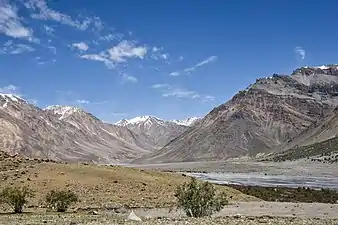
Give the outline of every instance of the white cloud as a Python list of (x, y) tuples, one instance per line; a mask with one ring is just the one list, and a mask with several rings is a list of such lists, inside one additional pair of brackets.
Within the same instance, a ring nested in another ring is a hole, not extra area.
[(99, 17), (88, 17), (80, 21), (81, 20), (74, 19), (67, 15), (52, 9), (48, 7), (48, 6), (45, 0), (28, 0), (25, 4), (26, 8), (30, 9), (34, 11), (31, 15), (32, 18), (40, 20), (50, 20), (58, 22), (62, 24), (70, 26), (76, 28), (80, 30), (86, 30), (91, 27), (92, 29), (101, 30), (103, 27), (103, 22), (101, 21)]
[(111, 41), (116, 40), (121, 41), (123, 39), (124, 35), (119, 33), (114, 34), (116, 33), (112, 34), (109, 34), (102, 36), (99, 37), (99, 40), (104, 41), (110, 42)]
[(213, 101), (215, 98), (213, 96), (207, 95), (202, 95), (197, 92), (198, 91), (189, 90), (187, 89), (174, 87), (168, 84), (155, 84), (151, 86), (152, 88), (160, 90), (160, 93), (161, 91), (163, 97), (168, 97), (187, 98), (197, 100), (201, 100), (202, 102)]
[(7, 41), (4, 45), (3, 49), (0, 50), (0, 54), (20, 54), (22, 53), (35, 51), (36, 50), (32, 47), (28, 45), (22, 44), (14, 44), (13, 41)]
[(162, 47), (158, 48), (159, 47), (154, 46), (152, 49), (153, 52), (157, 52), (162, 50), (163, 48)]
[(121, 78), (122, 76), (123, 83), (128, 82), (136, 83), (138, 80), (136, 77), (128, 75), (124, 73), (121, 73)]
[(18, 16), (16, 7), (9, 4), (6, 4), (6, 0), (3, 4), (0, 5), (0, 33), (15, 38), (19, 38), (26, 39), (30, 41), (37, 41), (37, 39), (33, 37), (33, 32), (31, 29), (24, 27), (22, 23), (21, 22), (21, 18)]
[(183, 56), (179, 56), (178, 61), (180, 62), (184, 60), (184, 57)]
[(202, 99), (203, 102), (215, 101), (215, 97), (214, 96), (206, 95), (207, 96), (203, 96)]
[[(197, 69), (197, 68), (202, 66), (213, 62), (217, 60), (217, 56), (211, 56), (206, 59), (196, 64), (195, 66), (183, 69), (184, 74), (185, 73), (189, 73), (187, 74), (191, 73)], [(170, 76), (178, 76), (182, 75), (182, 73), (177, 71), (175, 72), (173, 72), (168, 75)], [(182, 55), (179, 59), (183, 60), (183, 59)]]
[(135, 44), (133, 42), (123, 41), (116, 46), (108, 50), (109, 57), (111, 61), (118, 63), (127, 61), (126, 60), (126, 58), (138, 58), (143, 59), (144, 57), (147, 53), (147, 48), (144, 46), (135, 46)]
[(90, 48), (89, 47), (86, 43), (82, 42), (78, 42), (80, 43), (74, 43), (73, 42), (72, 47), (82, 51), (86, 51)]
[(144, 46), (137, 46), (133, 43), (135, 42), (122, 41), (117, 45), (111, 48), (101, 52), (97, 54), (90, 54), (80, 55), (79, 57), (84, 59), (98, 61), (104, 62), (106, 66), (110, 69), (115, 68), (115, 66), (119, 63), (125, 63), (128, 59), (132, 58), (136, 58), (143, 59), (144, 57), (147, 53), (147, 48)]
[(183, 71), (187, 73), (189, 73), (193, 72), (196, 68), (197, 67), (193, 67), (189, 68), (185, 68)]
[(75, 102), (79, 104), (89, 104), (91, 103), (87, 100), (86, 100), (80, 99), (82, 100), (76, 100)]
[(52, 64), (53, 66), (56, 62), (56, 59), (49, 59), (47, 60), (43, 59), (39, 56), (35, 57), (36, 60), (38, 65)]
[(164, 88), (168, 88), (172, 87), (168, 84), (155, 84), (151, 86), (151, 87), (155, 89)]
[(306, 52), (302, 47), (298, 46), (299, 47), (295, 47), (294, 52), (295, 50), (295, 53), (299, 55), (301, 60), (304, 60), (306, 56)]
[(202, 61), (195, 65), (197, 66), (194, 67), (199, 67), (204, 65), (215, 61), (216, 59), (217, 61), (217, 56), (211, 56), (206, 59)]
[(10, 85), (0, 88), (0, 93), (7, 94), (11, 94), (19, 96), (19, 97), (23, 95), (20, 94), (20, 92), (19, 88), (13, 85)]
[(105, 62), (110, 61), (102, 54), (84, 54), (86, 55), (82, 55), (79, 57), (85, 59), (89, 60), (98, 61)]
[(167, 60), (169, 56), (168, 54), (161, 54), (161, 57), (165, 60)]
[(180, 72), (173, 72), (168, 75), (172, 76), (179, 76), (180, 74)]
[(195, 99), (200, 98), (200, 96), (197, 92), (188, 90), (175, 88), (175, 89), (168, 90), (163, 93), (162, 94), (163, 97), (173, 97), (184, 98), (188, 98)]
[(49, 26), (45, 25), (43, 25), (43, 27), (45, 31), (48, 35), (53, 36), (55, 31), (55, 29)]

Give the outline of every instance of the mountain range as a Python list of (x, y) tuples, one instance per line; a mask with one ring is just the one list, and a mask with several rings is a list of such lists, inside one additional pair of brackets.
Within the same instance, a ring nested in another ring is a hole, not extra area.
[(295, 70), (289, 75), (274, 74), (270, 77), (258, 79), (244, 90), (239, 92), (228, 101), (214, 108), (203, 118), (188, 118), (184, 120), (174, 120), (166, 121), (153, 116), (141, 116), (127, 120), (123, 119), (114, 124), (106, 123), (80, 108), (68, 106), (52, 106), (42, 109), (31, 104), (18, 96), (7, 94), (0, 94), (0, 145), (1, 149), (11, 154), (18, 153), (25, 156), (48, 158), (56, 160), (74, 162), (115, 163), (119, 162), (150, 163), (177, 162), (226, 159), (245, 155), (253, 157), (260, 154), (283, 151), (299, 146), (307, 145), (333, 138), (338, 134), (338, 65), (326, 65), (313, 67), (302, 67)]
[(304, 67), (297, 69), (290, 75), (280, 75), (274, 74), (273, 76), (259, 79), (253, 84), (248, 86), (245, 90), (239, 92), (227, 102), (213, 109), (196, 125), (169, 143), (160, 150), (134, 161), (136, 163), (156, 163), (226, 159), (245, 155), (254, 156), (260, 153), (266, 153), (288, 149), (297, 146), (321, 141), (335, 137), (338, 131), (337, 127), (338, 83), (338, 65), (333, 65), (314, 67)]
[[(125, 162), (151, 152), (161, 147), (159, 143), (164, 142), (171, 135), (170, 131), (178, 135), (189, 127), (171, 123), (167, 125), (165, 121), (159, 120), (150, 126), (150, 131), (155, 130), (162, 132), (163, 129), (167, 135), (159, 140), (152, 137), (147, 133), (135, 132), (126, 127), (103, 122), (91, 114), (77, 107), (63, 106), (50, 106), (44, 109), (39, 108), (17, 96), (9, 94), (0, 94), (0, 149), (12, 154), (17, 153), (29, 157), (49, 158), (55, 160), (74, 162), (110, 163)], [(144, 128), (147, 121), (140, 121), (139, 126)], [(167, 126), (171, 127), (169, 132)]]

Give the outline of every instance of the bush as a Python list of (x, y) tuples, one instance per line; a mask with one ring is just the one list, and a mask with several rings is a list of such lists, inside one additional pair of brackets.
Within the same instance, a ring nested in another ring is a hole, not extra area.
[(77, 195), (73, 192), (69, 190), (67, 191), (63, 191), (53, 190), (48, 193), (47, 192), (46, 199), (47, 207), (50, 209), (55, 210), (58, 212), (65, 212), (72, 203), (75, 203), (79, 200), (78, 199)]
[(197, 182), (196, 178), (191, 178), (191, 180), (189, 183), (185, 183), (178, 187), (176, 191), (175, 196), (178, 200), (177, 205), (178, 207), (183, 209), (188, 217), (198, 217), (211, 216), (215, 212), (219, 212), (224, 206), (228, 204), (227, 198), (225, 193), (223, 192), (218, 195), (216, 195), (215, 187), (211, 183), (207, 182)]
[(24, 205), (28, 203), (27, 198), (32, 197), (34, 196), (33, 191), (28, 188), (25, 186), (21, 188), (17, 187), (7, 187), (2, 190), (0, 194), (0, 203), (5, 203), (9, 205), (13, 209), (15, 213), (22, 213)]

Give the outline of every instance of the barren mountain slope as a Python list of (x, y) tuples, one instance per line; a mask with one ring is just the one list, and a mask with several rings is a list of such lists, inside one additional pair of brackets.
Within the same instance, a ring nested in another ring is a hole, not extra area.
[[(49, 110), (45, 111), (28, 103), (24, 100), (12, 95), (0, 94), (0, 146), (2, 150), (11, 153), (19, 153), (26, 156), (47, 158), (66, 161), (90, 161), (100, 163), (109, 163), (124, 160), (129, 160), (149, 151), (137, 146), (138, 141), (136, 139), (127, 141), (121, 138), (121, 128), (105, 124), (81, 110), (76, 108), (68, 108), (67, 115), (62, 118), (56, 115)], [(123, 135), (129, 134), (133, 135), (126, 127)]]
[(122, 127), (126, 127), (135, 133), (144, 138), (144, 142), (150, 143), (158, 148), (162, 147), (181, 134), (189, 128), (185, 125), (190, 125), (194, 124), (197, 120), (197, 118), (189, 119), (182, 121), (166, 121), (153, 116), (142, 116), (127, 120), (121, 120), (115, 124)]
[(309, 128), (321, 123), (326, 118), (333, 114), (333, 110), (337, 103), (338, 86), (336, 76), (337, 66), (298, 69), (290, 76), (275, 75), (267, 78), (259, 79), (245, 90), (238, 93), (228, 102), (214, 109), (196, 126), (192, 128), (171, 142), (158, 152), (134, 161), (146, 163), (182, 161), (191, 161), (224, 159), (244, 155), (255, 155), (262, 152), (268, 152), (276, 149), (283, 144), (290, 142), (295, 139)]

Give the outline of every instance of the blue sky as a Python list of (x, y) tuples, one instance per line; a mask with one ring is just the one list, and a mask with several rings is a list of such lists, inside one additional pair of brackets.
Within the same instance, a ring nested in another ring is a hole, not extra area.
[(286, 0), (282, 1), (260, 0), (253, 1), (233, 0), (196, 1), (190, 0), (158, 1), (154, 0), (136, 1), (44, 0), (0, 0), (0, 92), (17, 94), (41, 107), (58, 104), (79, 106), (106, 121), (114, 122), (122, 118), (129, 118), (141, 115), (153, 115), (166, 119), (181, 119), (191, 116), (203, 116), (216, 106), (225, 102), (238, 91), (245, 88), (257, 78), (269, 76), (274, 73), (289, 74), (298, 66), (338, 63), (337, 0), (326, 1)]

